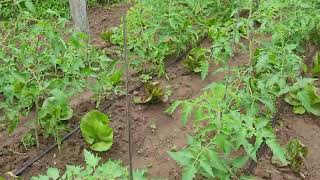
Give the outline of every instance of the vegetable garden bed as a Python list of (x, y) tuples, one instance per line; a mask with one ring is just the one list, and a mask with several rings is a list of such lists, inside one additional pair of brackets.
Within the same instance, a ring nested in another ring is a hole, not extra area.
[[(134, 147), (133, 164), (139, 175), (147, 174), (149, 178), (184, 179), (250, 179), (254, 177), (244, 176), (250, 161), (256, 160), (258, 166), (249, 174), (261, 179), (320, 179), (320, 170), (318, 150), (320, 146), (319, 138), (318, 107), (318, 82), (306, 77), (317, 77), (317, 70), (320, 59), (318, 24), (320, 17), (311, 5), (320, 6), (319, 2), (314, 0), (304, 4), (293, 4), (286, 1), (261, 1), (261, 7), (254, 6), (253, 1), (243, 1), (240, 7), (239, 1), (218, 2), (229, 6), (215, 6), (217, 15), (212, 15), (206, 7), (214, 6), (209, 1), (203, 0), (203, 4), (181, 0), (176, 2), (164, 1), (153, 7), (154, 2), (147, 0), (131, 9), (128, 16), (129, 50), (129, 57), (132, 69), (129, 83), (131, 88), (129, 116), (132, 121), (132, 134)], [(110, 28), (119, 26), (121, 17), (130, 5), (118, 5), (109, 10), (97, 7), (89, 9), (92, 44), (110, 54), (115, 58), (121, 58), (121, 28), (110, 32)], [(102, 98), (97, 109), (109, 116), (110, 126), (113, 130), (113, 146), (106, 152), (96, 153), (104, 162), (110, 159), (123, 161), (124, 166), (128, 164), (127, 131), (125, 115), (125, 101), (120, 94), (114, 94), (106, 99)], [(62, 170), (69, 164), (85, 165), (84, 149), (91, 149), (79, 131), (72, 136), (32, 165), (20, 176), (24, 179), (43, 174), (48, 167), (56, 167)], [(0, 173), (8, 177), (24, 163), (54, 143), (54, 139), (39, 136), (40, 149), (33, 147), (27, 151), (19, 140), (28, 130), (24, 119), (12, 136), (0, 133)], [(98, 105), (88, 97), (93, 93), (86, 92), (72, 100), (74, 115), (68, 124), (69, 129), (76, 127), (84, 115)], [(281, 101), (285, 99), (287, 103), (276, 122), (274, 129), (271, 128), (272, 118), (280, 108), (276, 103), (277, 99)], [(162, 8), (169, 2), (171, 6), (162, 13), (168, 15), (168, 21), (158, 18), (162, 12), (152, 13), (155, 7)], [(187, 16), (179, 17), (180, 8), (188, 7), (190, 3), (194, 3), (192, 11), (199, 17), (189, 16), (188, 12), (180, 11)], [(294, 16), (285, 6), (289, 5), (294, 11), (310, 12), (309, 17)], [(265, 150), (260, 159), (257, 155), (264, 141), (269, 149)], [(309, 113), (309, 115), (295, 115), (293, 111), (300, 114)], [(314, 44), (312, 49), (305, 44)], [(202, 36), (209, 36), (202, 41)], [(225, 7), (227, 11), (219, 11)], [(134, 36), (141, 37), (139, 41)]]

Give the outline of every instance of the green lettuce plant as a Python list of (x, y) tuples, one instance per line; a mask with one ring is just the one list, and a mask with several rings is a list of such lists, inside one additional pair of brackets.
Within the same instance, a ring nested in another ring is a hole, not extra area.
[(68, 121), (67, 120), (71, 119), (73, 115), (73, 111), (70, 105), (69, 104), (69, 98), (65, 93), (58, 89), (55, 89), (51, 91), (52, 96), (49, 97), (45, 99), (41, 107), (37, 107), (38, 109), (37, 117), (37, 121), (36, 121), (40, 127), (43, 127), (44, 131), (43, 133), (46, 137), (53, 136), (58, 143), (59, 145), (60, 143), (61, 136), (60, 132), (66, 128), (65, 125)]
[(135, 96), (134, 98), (134, 102), (138, 104), (155, 103), (163, 102), (167, 102), (171, 93), (169, 87), (164, 88), (160, 82), (146, 82), (144, 86), (144, 92), (143, 96)]
[(183, 64), (189, 71), (197, 73), (201, 73), (201, 79), (205, 79), (205, 78), (208, 74), (209, 66), (209, 62), (207, 54), (208, 51), (204, 48), (198, 48), (200, 47), (192, 49), (186, 58), (183, 62)]
[(308, 154), (308, 149), (305, 145), (301, 143), (299, 139), (295, 138), (296, 139), (292, 139), (287, 143), (286, 148), (286, 156), (288, 160), (290, 168), (296, 172), (298, 172), (301, 168), (302, 164), (303, 166), (304, 161)]
[[(315, 85), (311, 82), (312, 83), (303, 83), (300, 81), (305, 81), (307, 82), (307, 79), (303, 79), (298, 82), (297, 83), (297, 88), (294, 88), (286, 95), (285, 100), (288, 104), (292, 105), (293, 107), (294, 112), (298, 114), (303, 114), (307, 112), (311, 113), (317, 116), (320, 116), (320, 100), (319, 89), (315, 87)], [(301, 87), (298, 87), (299, 83)]]
[(113, 129), (109, 127), (109, 120), (108, 116), (101, 112), (96, 110), (93, 110), (89, 112), (81, 119), (80, 127), (82, 134), (86, 142), (91, 145), (90, 147), (92, 150), (101, 152), (102, 151), (106, 151), (111, 148), (113, 141)]

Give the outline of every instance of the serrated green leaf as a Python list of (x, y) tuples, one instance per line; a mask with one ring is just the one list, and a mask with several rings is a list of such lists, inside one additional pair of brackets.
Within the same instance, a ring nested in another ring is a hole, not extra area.
[(236, 158), (232, 161), (232, 166), (238, 169), (243, 167), (247, 162), (249, 160), (249, 156), (240, 156)]
[(225, 154), (229, 154), (231, 151), (233, 146), (231, 142), (228, 140), (226, 135), (220, 134), (216, 136), (214, 141), (214, 145), (215, 144), (220, 148), (222, 149)]
[(128, 172), (126, 168), (127, 167), (123, 167), (120, 161), (113, 161), (109, 160), (104, 164), (96, 168), (96, 170), (94, 174), (94, 176), (99, 177), (104, 177), (108, 179), (121, 179), (121, 177), (126, 177), (128, 176)]
[(183, 125), (187, 125), (186, 124), (193, 110), (193, 106), (191, 102), (185, 101), (182, 105), (181, 120)]
[(273, 153), (273, 155), (277, 157), (284, 165), (287, 165), (288, 163), (286, 158), (285, 153), (284, 151), (275, 139), (271, 138), (270, 140), (270, 138), (266, 140), (266, 143)]
[(98, 166), (99, 162), (101, 158), (96, 156), (92, 153), (90, 151), (84, 150), (84, 154), (86, 165), (88, 165), (89, 167), (96, 168), (94, 167)]
[(187, 165), (189, 166), (185, 166), (183, 169), (182, 176), (182, 180), (193, 180), (193, 177), (194, 179), (197, 172), (197, 170), (194, 166), (190, 165)]
[(174, 103), (169, 106), (170, 107), (166, 109), (165, 113), (170, 114), (168, 115), (172, 115), (175, 110), (176, 112), (176, 110), (178, 107), (179, 106), (182, 104), (182, 101), (175, 101)]
[(217, 153), (211, 150), (209, 150), (207, 151), (209, 158), (210, 156), (210, 161), (211, 167), (214, 167), (215, 169), (225, 173), (229, 172), (228, 171), (225, 166), (226, 164), (225, 160), (224, 162), (223, 159), (220, 159)]
[(190, 151), (185, 150), (184, 151), (172, 152), (167, 152), (172, 159), (173, 159), (179, 164), (183, 166), (185, 166), (191, 163), (192, 163), (193, 156)]
[(147, 171), (145, 170), (135, 170), (133, 173), (133, 179), (142, 180), (148, 180), (148, 178), (146, 176)]
[(200, 63), (201, 67), (201, 79), (203, 80), (207, 77), (209, 70), (209, 62), (207, 61), (203, 61)]
[(60, 173), (58, 169), (56, 168), (48, 168), (47, 173), (47, 175), (48, 177), (54, 179), (52, 180), (56, 180), (60, 177)]
[(211, 167), (210, 164), (210, 160), (207, 159), (207, 157), (203, 156), (199, 159), (199, 163), (200, 167), (202, 167), (206, 173), (207, 173), (213, 178), (215, 177)]

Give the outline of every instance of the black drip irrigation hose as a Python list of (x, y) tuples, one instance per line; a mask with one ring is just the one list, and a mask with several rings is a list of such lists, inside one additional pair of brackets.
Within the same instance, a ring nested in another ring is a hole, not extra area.
[[(56, 143), (52, 145), (41, 153), (29, 161), (25, 164), (13, 174), (16, 176), (18, 176), (23, 172), (31, 165), (35, 162), (42, 158), (45, 155), (58, 145), (57, 143)], [(77, 127), (67, 134), (61, 139), (61, 142), (67, 139), (68, 138), (80, 129), (80, 128), (79, 124)]]
[[(48, 153), (53, 149), (58, 146), (58, 143), (54, 143), (41, 153), (26, 163), (22, 165), (19, 169), (15, 171), (14, 175), (17, 176), (18, 176), (23, 172), (31, 165), (40, 159)], [(61, 139), (61, 143), (70, 137), (80, 129), (80, 125), (77, 125), (72, 131), (67, 134)], [(116, 101), (124, 97), (126, 95), (121, 95), (111, 100), (104, 106), (103, 111), (107, 109)], [(141, 84), (139, 84), (129, 91), (129, 93), (133, 93), (136, 90), (142, 87), (143, 86), (142, 82)]]
[[(257, 155), (257, 161), (255, 161), (251, 159), (249, 164), (249, 168), (247, 170), (245, 174), (248, 176), (250, 176), (257, 165), (257, 162), (262, 156), (266, 151), (267, 147), (268, 147), (266, 143), (265, 139), (264, 139), (262, 144), (258, 150)], [(280, 116), (283, 111), (285, 103), (282, 100), (278, 109), (278, 110), (274, 116), (273, 115), (272, 123), (272, 127), (274, 128)]]
[[(28, 161), (17, 169), (14, 173), (14, 176), (18, 176), (22, 174), (26, 169), (34, 163), (39, 160), (52, 150), (58, 146), (58, 143), (54, 143), (45, 150), (38, 155), (33, 158), (29, 161)], [(185, 52), (174, 58), (175, 59), (166, 65), (168, 67), (177, 63), (191, 51), (193, 47), (198, 46), (207, 38), (207, 34), (206, 34), (194, 45), (196, 46), (190, 46)], [(77, 125), (73, 130), (61, 138), (61, 143), (70, 137), (80, 129), (80, 125)], [(115, 98), (110, 100), (103, 108), (102, 111), (104, 111), (110, 107), (114, 102), (126, 96), (124, 95), (120, 95)], [(130, 94), (139, 89), (143, 86), (143, 83), (140, 82), (140, 83), (130, 90), (129, 93)]]

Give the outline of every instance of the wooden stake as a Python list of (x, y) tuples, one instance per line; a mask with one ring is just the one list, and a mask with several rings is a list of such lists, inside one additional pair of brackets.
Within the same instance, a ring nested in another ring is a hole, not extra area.
[(89, 34), (89, 25), (87, 15), (87, 4), (86, 0), (69, 0), (70, 7), (72, 19), (74, 23), (74, 27), (76, 31), (84, 32), (85, 33)]

